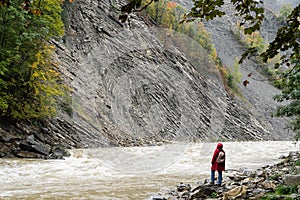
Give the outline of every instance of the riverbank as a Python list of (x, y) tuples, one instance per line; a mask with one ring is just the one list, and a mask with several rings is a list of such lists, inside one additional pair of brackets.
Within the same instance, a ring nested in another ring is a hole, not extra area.
[(2, 120), (0, 123), (0, 158), (9, 158), (52, 159), (61, 159), (65, 157), (69, 156), (67, 149), (74, 148), (83, 148), (85, 141), (79, 137), (78, 131), (75, 129), (73, 124), (61, 118), (57, 118), (52, 120), (36, 120), (16, 121)]
[[(58, 159), (26, 159), (4, 158), (0, 158), (0, 197), (7, 200), (12, 199), (64, 199), (68, 200), (93, 199), (136, 200), (145, 200), (157, 193), (163, 188), (176, 188), (176, 184), (182, 183), (190, 183), (192, 188), (199, 186), (198, 182), (202, 182), (209, 177), (210, 159), (216, 145), (216, 142), (206, 143), (171, 144), (159, 146), (129, 147), (95, 148), (77, 149), (73, 149), (69, 151), (71, 155), (62, 160)], [(226, 150), (226, 169), (257, 169), (268, 164), (271, 165), (278, 163), (278, 158), (282, 155), (288, 155), (290, 151), (298, 151), (298, 146), (289, 141), (260, 141), (256, 142), (223, 142), (224, 149)], [(228, 175), (225, 172), (223, 180)], [(244, 158), (242, 155), (248, 155)]]
[(292, 151), (286, 156), (282, 156), (278, 159), (282, 160), (276, 164), (265, 166), (256, 170), (241, 169), (237, 170), (227, 170), (223, 182), (221, 186), (211, 185), (209, 179), (204, 180), (203, 182), (199, 182), (197, 186), (193, 187), (186, 183), (180, 183), (175, 190), (164, 190), (150, 197), (151, 200), (168, 200), (183, 199), (187, 200), (206, 199), (221, 199), (225, 200), (232, 199), (274, 199), (272, 200), (281, 199), (300, 199), (300, 151)]

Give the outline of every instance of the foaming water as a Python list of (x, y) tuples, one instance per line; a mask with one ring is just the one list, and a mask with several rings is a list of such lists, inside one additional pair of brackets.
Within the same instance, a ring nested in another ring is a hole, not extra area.
[[(185, 144), (179, 144), (151, 147), (107, 148), (76, 150), (71, 151), (72, 156), (63, 160), (42, 160), (20, 159), (0, 159), (0, 198), (11, 199), (120, 199), (146, 199), (163, 188), (173, 188), (180, 182), (190, 183), (192, 185), (209, 177), (210, 162), (211, 156), (217, 143), (207, 143)], [(237, 169), (242, 168), (255, 169), (268, 164), (277, 163), (280, 155), (287, 155), (289, 151), (294, 151), (299, 150), (298, 144), (296, 145), (289, 141), (281, 142), (276, 141), (272, 142), (223, 142), (226, 153), (226, 169)]]

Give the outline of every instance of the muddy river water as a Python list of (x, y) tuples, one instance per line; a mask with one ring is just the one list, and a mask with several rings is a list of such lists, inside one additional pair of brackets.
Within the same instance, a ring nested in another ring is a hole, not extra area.
[[(0, 159), (0, 199), (99, 199), (104, 200), (147, 199), (153, 194), (158, 192), (164, 188), (175, 189), (179, 182), (189, 183), (193, 186), (209, 177), (210, 163), (211, 156), (217, 143), (195, 143), (191, 144), (179, 143), (169, 145), (148, 147), (111, 148), (107, 148), (76, 150), (71, 150), (71, 156), (63, 160), (43, 160), (21, 159)], [(280, 155), (287, 155), (289, 151), (294, 151), (299, 150), (299, 145), (289, 141), (270, 141), (266, 142), (223, 142), (226, 153), (226, 169), (238, 169), (242, 168), (253, 169), (277, 162)]]

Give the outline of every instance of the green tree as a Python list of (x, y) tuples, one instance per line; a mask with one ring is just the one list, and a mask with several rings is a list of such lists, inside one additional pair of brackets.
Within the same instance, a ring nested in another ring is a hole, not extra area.
[(264, 52), (265, 48), (264, 42), (263, 39), (258, 31), (256, 31), (248, 35), (246, 35), (245, 40), (246, 44), (249, 48), (253, 48), (257, 49), (258, 53), (260, 53)]
[[(155, 3), (151, 4), (147, 7), (147, 14), (155, 21), (161, 26), (165, 28), (169, 28), (189, 36), (189, 37), (193, 39), (200, 44), (211, 54), (215, 53), (214, 50), (215, 50), (212, 44), (210, 34), (206, 30), (202, 22), (196, 21), (193, 23), (181, 23), (187, 10), (181, 6), (169, 0), (162, 0)], [(212, 54), (211, 56), (213, 59), (214, 57)]]
[(300, 137), (300, 65), (299, 60), (293, 59), (294, 64), (293, 68), (286, 71), (280, 72), (281, 78), (279, 79), (275, 82), (276, 86), (282, 90), (281, 94), (276, 95), (274, 98), (278, 101), (280, 102), (287, 101), (290, 103), (284, 106), (279, 106), (275, 114), (275, 116), (279, 116), (292, 117), (293, 119), (291, 123), (289, 124), (289, 128), (290, 128), (296, 133), (295, 137), (298, 141)]
[(237, 85), (241, 82), (241, 80), (242, 74), (239, 72), (240, 66), (238, 58), (236, 58), (232, 68), (228, 70), (227, 75), (226, 73), (228, 85), (235, 93), (239, 93), (239, 90)]
[(57, 73), (56, 64), (51, 62), (51, 56), (53, 47), (46, 42), (52, 39), (58, 39), (64, 34), (64, 29), (60, 14), (62, 10), (61, 8), (62, 0), (35, 0), (31, 1), (27, 0), (9, 0), (5, 1), (0, 1), (0, 92), (0, 117), (7, 117), (15, 119), (22, 119), (39, 118), (52, 116), (55, 112), (55, 108), (56, 96), (63, 94), (63, 86), (58, 83), (59, 79), (59, 74)]

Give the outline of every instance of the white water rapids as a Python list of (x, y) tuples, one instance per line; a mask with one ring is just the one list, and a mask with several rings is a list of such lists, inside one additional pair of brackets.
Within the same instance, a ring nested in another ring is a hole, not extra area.
[[(19, 159), (0, 159), (0, 199), (98, 199), (105, 200), (112, 199), (116, 200), (135, 199), (147, 199), (153, 194), (158, 192), (163, 188), (175, 189), (178, 182), (190, 183), (193, 187), (199, 182), (209, 177), (210, 171), (210, 160), (217, 143), (196, 143), (192, 144), (175, 144), (162, 146), (148, 147), (108, 148), (77, 150), (71, 150), (72, 156), (63, 160), (41, 160)], [(272, 141), (268, 142), (223, 142), (226, 153), (226, 169), (238, 169), (242, 168), (255, 169), (270, 164), (279, 162), (279, 155), (287, 155), (289, 151), (295, 151), (299, 150), (298, 144), (294, 144), (290, 141)]]

